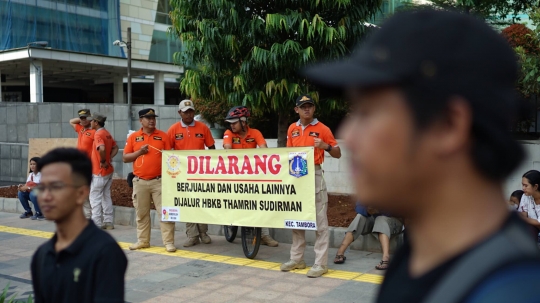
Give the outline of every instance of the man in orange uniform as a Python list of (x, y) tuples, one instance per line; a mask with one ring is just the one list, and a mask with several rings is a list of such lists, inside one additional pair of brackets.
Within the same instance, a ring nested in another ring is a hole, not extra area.
[(113, 220), (113, 206), (111, 196), (112, 177), (114, 169), (110, 160), (117, 154), (119, 149), (113, 137), (104, 126), (107, 118), (101, 114), (95, 113), (89, 118), (91, 127), (95, 132), (91, 158), (92, 166), (92, 180), (89, 198), (92, 209), (92, 219), (97, 226), (103, 229), (114, 229)]
[[(235, 149), (258, 148), (267, 148), (266, 141), (259, 130), (250, 128), (247, 124), (247, 118), (251, 116), (248, 108), (244, 106), (237, 106), (230, 109), (226, 119), (225, 117), (226, 122), (230, 123), (231, 130), (228, 130), (224, 133), (223, 144), (224, 149)], [(279, 243), (270, 236), (268, 228), (262, 228), (261, 233), (261, 244), (270, 246), (271, 247), (277, 247)]]
[[(299, 114), (299, 121), (291, 124), (288, 130), (287, 143), (287, 147), (293, 147), (314, 146), (315, 170), (316, 219), (317, 225), (316, 238), (314, 249), (316, 255), (314, 264), (307, 274), (308, 277), (319, 277), (328, 271), (327, 267), (328, 257), (329, 239), (327, 213), (328, 196), (321, 166), (324, 161), (324, 151), (327, 151), (333, 158), (341, 158), (341, 151), (330, 129), (314, 117), (315, 107), (314, 103), (309, 95), (303, 95), (297, 98), (296, 103), (295, 112)], [(305, 261), (303, 260), (306, 243), (304, 230), (292, 230), (293, 240), (290, 253), (290, 261), (281, 265), (281, 271), (289, 271), (295, 269), (302, 269), (306, 267)]]
[[(208, 127), (203, 123), (194, 120), (195, 109), (194, 109), (192, 100), (184, 100), (179, 103), (179, 108), (178, 112), (181, 118), (181, 121), (172, 125), (167, 132), (169, 139), (174, 150), (204, 150), (206, 145), (209, 149), (215, 149), (214, 140)], [(188, 238), (183, 245), (185, 248), (199, 244), (201, 240), (204, 244), (211, 244), (211, 238), (207, 235), (208, 228), (208, 224), (186, 223), (186, 233)]]
[(170, 150), (171, 146), (167, 134), (160, 130), (156, 129), (156, 117), (158, 117), (153, 108), (147, 108), (139, 111), (140, 122), (142, 126), (140, 130), (133, 133), (128, 137), (124, 151), (123, 158), (124, 163), (128, 163), (133, 162), (133, 170), (134, 174), (133, 183), (133, 204), (136, 210), (137, 222), (137, 242), (129, 246), (130, 251), (150, 247), (150, 233), (151, 229), (150, 210), (151, 204), (153, 201), (159, 219), (163, 242), (168, 252), (175, 252), (176, 248), (174, 245), (174, 234), (175, 222), (161, 222), (161, 184), (162, 150)]
[[(74, 118), (69, 121), (70, 124), (78, 135), (77, 149), (81, 150), (83, 152), (91, 159), (95, 130), (93, 130), (90, 124), (90, 120), (86, 118), (91, 116), (91, 113), (89, 109), (82, 109), (78, 111), (78, 118)], [(86, 218), (90, 219), (92, 215), (91, 210), (91, 205), (88, 199), (83, 206), (83, 210)]]

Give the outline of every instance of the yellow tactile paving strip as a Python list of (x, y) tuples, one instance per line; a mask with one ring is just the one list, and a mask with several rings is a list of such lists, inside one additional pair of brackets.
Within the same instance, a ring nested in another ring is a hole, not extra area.
[[(253, 260), (245, 258), (234, 257), (182, 250), (178, 250), (174, 253), (166, 252), (165, 247), (155, 247), (139, 250), (143, 252), (157, 254), (172, 257), (180, 257), (190, 259), (200, 260), (242, 266), (278, 271), (280, 268), (280, 263), (257, 260)], [(329, 269), (328, 273), (323, 277), (377, 284), (381, 284), (383, 280), (383, 276), (379, 275), (357, 272), (353, 272)], [(19, 228), (4, 226), (0, 225), (0, 232), (29, 236), (48, 239), (53, 236), (53, 232), (48, 232)], [(118, 242), (119, 246), (124, 250), (128, 250), (130, 243), (122, 242)], [(298, 274), (306, 274), (309, 268), (299, 270), (290, 271)]]

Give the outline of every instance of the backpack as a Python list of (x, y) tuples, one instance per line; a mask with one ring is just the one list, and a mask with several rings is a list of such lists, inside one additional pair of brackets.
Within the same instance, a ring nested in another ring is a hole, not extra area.
[(425, 303), (449, 303), (458, 302), (462, 300), (474, 290), (478, 285), (481, 282), (492, 273), (508, 264), (528, 258), (537, 260), (540, 254), (537, 246), (523, 230), (520, 222), (513, 221), (501, 231), (472, 251), (461, 258), (441, 280), (422, 302)]

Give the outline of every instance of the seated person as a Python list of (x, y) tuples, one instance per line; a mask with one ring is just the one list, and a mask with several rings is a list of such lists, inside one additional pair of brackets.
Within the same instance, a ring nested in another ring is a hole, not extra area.
[(518, 210), (519, 205), (521, 200), (524, 193), (522, 190), (517, 190), (512, 193), (508, 202), (509, 204), (509, 209), (512, 210)]
[(357, 214), (354, 220), (352, 221), (347, 230), (344, 238), (335, 258), (334, 263), (337, 264), (342, 264), (345, 262), (346, 258), (344, 254), (349, 245), (361, 235), (371, 234), (375, 237), (379, 239), (383, 254), (382, 259), (375, 269), (382, 270), (387, 269), (390, 256), (389, 253), (390, 240), (391, 236), (400, 233), (403, 228), (403, 224), (401, 220), (380, 213), (376, 210), (371, 208), (365, 208), (357, 202), (355, 209)]
[(538, 233), (540, 232), (540, 172), (536, 170), (530, 170), (523, 175), (522, 180), (522, 188), (524, 193), (521, 199), (518, 211), (519, 211), (523, 218), (532, 228), (535, 240), (537, 240)]
[[(23, 207), (25, 211), (20, 217), (21, 219), (30, 218), (33, 220), (43, 220), (44, 218), (43, 214), (42, 214), (37, 201), (37, 196), (31, 190), (40, 182), (41, 174), (37, 170), (37, 162), (41, 159), (38, 157), (34, 157), (30, 159), (30, 172), (26, 184), (20, 184), (18, 187), (18, 198)], [(34, 206), (35, 214), (33, 213), (29, 203), (30, 200)]]

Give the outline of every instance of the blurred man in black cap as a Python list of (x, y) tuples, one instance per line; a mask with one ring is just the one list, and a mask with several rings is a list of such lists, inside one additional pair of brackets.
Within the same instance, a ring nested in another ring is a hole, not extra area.
[(167, 134), (156, 128), (156, 117), (158, 117), (152, 107), (139, 111), (140, 122), (142, 126), (140, 130), (133, 133), (128, 137), (124, 150), (123, 159), (124, 163), (129, 163), (133, 162), (133, 170), (134, 174), (133, 183), (133, 204), (136, 210), (137, 224), (137, 242), (129, 246), (129, 250), (136, 250), (150, 247), (150, 231), (151, 226), (150, 213), (151, 203), (153, 202), (159, 218), (163, 242), (168, 252), (175, 252), (176, 248), (174, 245), (174, 234), (175, 222), (161, 222), (161, 207), (162, 203), (161, 194), (161, 184), (162, 150), (172, 150), (171, 145)]
[(483, 22), (470, 16), (447, 12), (427, 10), (397, 14), (391, 18), (376, 32), (346, 61), (311, 67), (304, 72), (315, 83), (345, 92), (353, 109), (340, 133), (350, 153), (352, 175), (358, 197), (364, 204), (408, 219), (407, 240), (391, 262), (379, 294), (378, 302), (540, 302), (540, 292), (530, 284), (540, 271), (538, 247), (530, 239), (527, 228), (517, 215), (508, 212), (501, 183), (519, 164), (524, 156), (523, 148), (509, 134), (511, 119), (519, 109), (515, 88), (518, 68), (515, 55), (504, 39)]
[[(95, 130), (91, 127), (90, 123), (90, 119), (86, 119), (92, 115), (89, 109), (82, 109), (77, 112), (79, 118), (74, 118), (69, 121), (70, 125), (74, 128), (78, 135), (77, 149), (81, 150), (83, 152), (90, 158), (92, 157), (92, 149), (94, 140), (94, 136)], [(91, 211), (91, 205), (88, 199), (84, 204), (83, 210), (86, 218), (90, 219), (92, 214)]]

